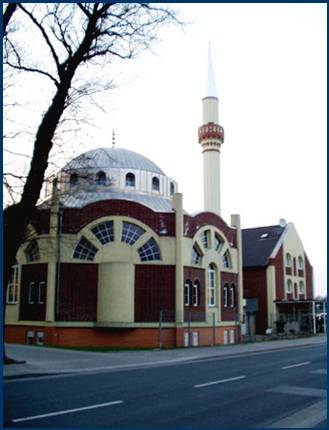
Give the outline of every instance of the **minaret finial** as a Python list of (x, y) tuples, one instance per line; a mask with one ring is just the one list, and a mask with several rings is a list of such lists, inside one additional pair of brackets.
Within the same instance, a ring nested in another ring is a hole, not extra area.
[(210, 39), (208, 42), (208, 69), (207, 84), (206, 93), (205, 97), (218, 97), (217, 92), (215, 80), (213, 67), (212, 60), (210, 44)]
[(116, 138), (115, 134), (115, 130), (113, 127), (112, 132), (112, 148), (115, 148), (115, 138)]

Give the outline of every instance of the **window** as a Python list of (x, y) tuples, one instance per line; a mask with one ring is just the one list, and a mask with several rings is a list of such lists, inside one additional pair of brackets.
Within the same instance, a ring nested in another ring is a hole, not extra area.
[(37, 243), (36, 240), (33, 240), (28, 246), (25, 251), (27, 262), (33, 262), (39, 260), (40, 256), (39, 255), (39, 248)]
[(130, 245), (133, 245), (145, 232), (145, 230), (138, 226), (132, 223), (127, 222), (123, 222), (122, 232), (121, 241), (126, 243)]
[(293, 293), (292, 292), (292, 281), (289, 279), (288, 278), (286, 285), (286, 292), (289, 294)]
[(70, 186), (72, 186), (72, 187), (77, 185), (78, 183), (78, 174), (76, 173), (72, 173), (70, 176)]
[(41, 282), (39, 282), (38, 291), (38, 304), (43, 304), (45, 300), (45, 282), (43, 281)]
[(216, 233), (215, 234), (215, 239), (214, 243), (215, 249), (218, 253), (220, 251), (224, 243), (223, 239)]
[(303, 270), (303, 259), (300, 255), (298, 258), (298, 270)]
[(235, 287), (233, 283), (230, 288), (230, 307), (233, 308), (235, 307)]
[(291, 256), (288, 252), (286, 255), (285, 266), (287, 267), (291, 267), (292, 265), (292, 261)]
[(39, 345), (44, 345), (44, 332), (38, 331), (36, 334), (36, 344)]
[(11, 269), (10, 278), (7, 286), (6, 297), (6, 303), (9, 304), (15, 304), (17, 301), (18, 278), (18, 266), (16, 263)]
[(110, 242), (114, 242), (114, 236), (113, 221), (106, 221), (108, 222), (104, 222), (97, 225), (91, 229), (92, 232), (100, 242), (104, 245)]
[(305, 292), (304, 286), (304, 282), (302, 281), (300, 281), (299, 284), (299, 294), (304, 294)]
[(226, 309), (228, 306), (228, 293), (229, 285), (227, 284), (224, 285), (223, 294), (223, 305)]
[(191, 286), (191, 282), (192, 281), (188, 280), (185, 282), (184, 289), (184, 304), (185, 306), (189, 306), (190, 304), (190, 300)]
[(125, 180), (125, 185), (129, 187), (134, 187), (135, 185), (135, 176), (134, 174), (130, 172), (131, 173), (127, 173)]
[(82, 237), (76, 247), (74, 251), (73, 258), (76, 258), (82, 260), (86, 260), (93, 261), (94, 257), (98, 250), (95, 246), (88, 241), (85, 237)]
[(269, 233), (264, 233), (260, 235), (260, 239), (265, 239), (269, 237)]
[(231, 257), (229, 251), (227, 250), (222, 257), (222, 260), (223, 268), (231, 268), (232, 266), (231, 261)]
[(216, 279), (216, 273), (215, 266), (211, 263), (208, 267), (207, 271), (208, 287), (208, 305), (211, 306), (215, 306), (215, 301)]
[(192, 255), (191, 260), (192, 264), (201, 264), (202, 256), (201, 252), (199, 250), (195, 244), (192, 249)]
[(159, 191), (160, 187), (160, 182), (158, 177), (153, 177), (152, 180), (152, 189), (156, 191)]
[(97, 185), (106, 185), (106, 175), (103, 171), (99, 171), (96, 175), (96, 181)]
[(175, 192), (175, 186), (173, 182), (170, 182), (170, 193), (172, 196)]
[(200, 233), (200, 239), (205, 249), (208, 249), (210, 246), (209, 240), (210, 232), (209, 230), (206, 230)]
[(35, 282), (30, 282), (28, 288), (28, 304), (34, 304), (34, 302), (35, 296), (34, 298), (35, 292)]
[(157, 244), (153, 238), (150, 238), (140, 249), (139, 247), (138, 251), (141, 261), (145, 261), (160, 260), (160, 252), (159, 248)]
[(199, 281), (195, 281), (193, 285), (192, 296), (192, 303), (194, 307), (199, 306), (200, 302), (200, 285)]

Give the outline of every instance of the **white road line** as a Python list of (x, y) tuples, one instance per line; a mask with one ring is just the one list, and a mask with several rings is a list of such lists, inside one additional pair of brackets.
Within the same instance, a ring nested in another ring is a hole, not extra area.
[(284, 370), (297, 367), (303, 366), (307, 365), (311, 363), (311, 361), (306, 361), (308, 362), (304, 362), (292, 365), (282, 367), (281, 370)]
[(313, 374), (327, 375), (327, 369), (318, 369), (310, 372), (312, 373)]
[(246, 378), (245, 374), (240, 376), (231, 378), (215, 381), (213, 381), (206, 383), (195, 385), (194, 384), (194, 388), (200, 388), (217, 384), (219, 384), (234, 381)]
[(28, 417), (14, 419), (10, 420), (14, 423), (22, 422), (54, 416), (67, 414), (81, 411), (88, 410), (105, 407), (123, 403), (123, 401), (119, 400), (120, 401), (115, 401), (106, 403), (93, 405), (85, 407), (78, 408), (61, 411), (54, 412), (45, 414), (32, 416)]

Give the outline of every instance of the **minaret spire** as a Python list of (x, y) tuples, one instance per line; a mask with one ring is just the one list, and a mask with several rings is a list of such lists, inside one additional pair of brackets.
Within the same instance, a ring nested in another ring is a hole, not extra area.
[(219, 125), (218, 116), (218, 100), (216, 87), (214, 70), (212, 62), (211, 52), (209, 43), (208, 54), (208, 66), (206, 95), (202, 100), (203, 124), (199, 129), (198, 133), (203, 155), (204, 196), (204, 210), (213, 212), (221, 215), (220, 190), (220, 150), (224, 140), (224, 129)]

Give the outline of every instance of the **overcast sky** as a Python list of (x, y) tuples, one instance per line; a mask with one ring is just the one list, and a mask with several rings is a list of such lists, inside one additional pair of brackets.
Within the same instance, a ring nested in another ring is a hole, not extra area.
[(183, 195), (185, 210), (192, 213), (203, 209), (202, 153), (197, 138), (197, 131), (201, 123), (201, 98), (205, 95), (208, 43), (210, 39), (219, 103), (219, 121), (226, 131), (221, 154), (221, 193), (222, 217), (229, 223), (231, 214), (240, 213), (243, 228), (277, 224), (282, 217), (295, 225), (314, 269), (316, 294), (326, 295), (326, 274), (327, 269), (326, 238), (327, 205), (326, 174), (327, 72), (326, 43), (327, 37), (326, 4), (220, 4), (172, 4), (181, 12), (180, 18), (188, 23), (183, 32), (178, 28), (167, 28), (160, 33), (162, 41), (153, 47), (156, 54), (145, 53), (133, 62), (121, 62), (107, 71), (116, 75), (118, 88), (103, 101), (106, 112), (97, 114), (92, 129), (88, 129), (83, 140), (73, 150), (74, 154), (97, 147), (111, 146), (112, 128), (116, 130), (116, 146), (138, 152), (154, 161), (169, 176), (176, 180)]

